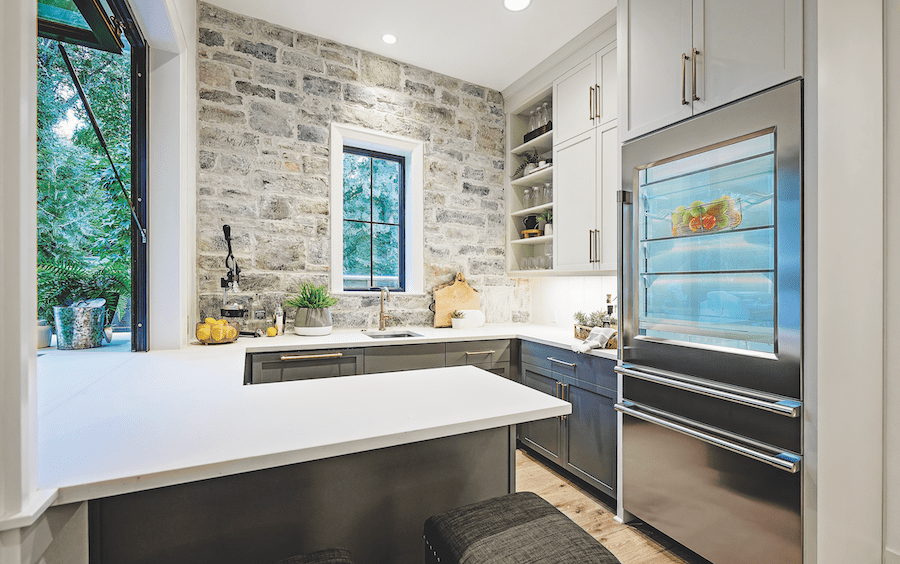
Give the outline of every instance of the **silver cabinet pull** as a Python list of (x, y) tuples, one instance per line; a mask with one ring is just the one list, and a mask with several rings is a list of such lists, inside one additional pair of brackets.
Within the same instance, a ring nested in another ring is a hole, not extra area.
[(685, 91), (686, 87), (686, 62), (688, 58), (687, 54), (683, 53), (681, 54), (682, 61), (682, 73), (681, 96), (681, 101), (682, 105), (688, 105), (689, 103), (686, 97)]
[(793, 418), (799, 417), (802, 409), (802, 402), (770, 396), (766, 399), (761, 399), (726, 390), (708, 386), (705, 381), (680, 374), (668, 376), (666, 372), (652, 373), (636, 369), (628, 365), (614, 366), (614, 371), (621, 374), (643, 380), (732, 402)]
[(465, 354), (468, 355), (482, 355), (493, 354), (497, 351), (493, 350), (488, 350), (484, 351), (480, 351), (472, 352), (466, 351)]
[(700, 440), (707, 443), (761, 462), (790, 473), (797, 473), (800, 469), (801, 457), (788, 452), (783, 452), (773, 456), (720, 438), (662, 418), (642, 412), (634, 408), (636, 404), (628, 401), (614, 404), (614, 409), (620, 412)]
[(279, 358), (283, 361), (296, 360), (306, 360), (319, 359), (332, 358), (343, 357), (342, 353), (338, 352), (338, 353), (319, 354), (307, 355), (284, 355)]
[(692, 63), (692, 97), (693, 101), (698, 101), (701, 99), (696, 95), (697, 89), (697, 57), (700, 53), (698, 49), (693, 48), (692, 52), (693, 56)]
[(547, 357), (548, 360), (554, 363), (556, 363), (575, 368), (576, 364), (574, 363), (570, 363), (559, 360), (552, 357)]

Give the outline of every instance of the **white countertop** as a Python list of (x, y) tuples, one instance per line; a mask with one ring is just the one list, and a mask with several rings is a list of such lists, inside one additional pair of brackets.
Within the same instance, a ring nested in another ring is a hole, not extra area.
[[(453, 435), (570, 413), (570, 404), (473, 367), (457, 367), (246, 386), (242, 384), (246, 351), (328, 348), (338, 346), (373, 346), (502, 338), (519, 338), (569, 348), (577, 341), (563, 329), (523, 324), (509, 324), (462, 330), (412, 327), (424, 337), (371, 340), (356, 330), (339, 330), (325, 337), (286, 336), (239, 339), (236, 343), (216, 346), (194, 345), (182, 350), (139, 353), (106, 351), (102, 348), (83, 351), (52, 351), (38, 358), (38, 452), (40, 488), (59, 488), (56, 505)], [(594, 353), (615, 359), (615, 350)]]

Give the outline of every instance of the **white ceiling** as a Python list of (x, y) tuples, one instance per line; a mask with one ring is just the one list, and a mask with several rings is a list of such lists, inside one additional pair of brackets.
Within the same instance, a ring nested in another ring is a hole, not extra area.
[[(504, 89), (615, 7), (617, 0), (533, 0), (530, 8), (518, 13), (508, 12), (498, 0), (205, 0), (226, 9), (368, 51), (497, 90)], [(395, 34), (400, 40), (392, 46), (380, 41), (384, 33)]]

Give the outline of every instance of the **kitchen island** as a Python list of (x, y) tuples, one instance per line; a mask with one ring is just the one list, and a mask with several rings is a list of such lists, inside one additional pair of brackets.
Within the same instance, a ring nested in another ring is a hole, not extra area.
[[(423, 518), (445, 506), (458, 505), (514, 490), (514, 425), (570, 413), (570, 404), (483, 371), (467, 366), (246, 386), (242, 382), (244, 354), (262, 346), (296, 350), (298, 337), (267, 339), (241, 339), (237, 344), (135, 354), (86, 351), (69, 355), (49, 354), (39, 358), (39, 462), (41, 487), (58, 489), (56, 505), (91, 500), (92, 550), (102, 546), (108, 563), (146, 553), (148, 560), (179, 561), (178, 556), (217, 545), (224, 556), (216, 562), (260, 561), (288, 555), (280, 551), (317, 549), (317, 542), (340, 542), (358, 550), (357, 562), (417, 561), (420, 554), (419, 535)], [(415, 540), (395, 540), (415, 522)], [(334, 334), (331, 339), (358, 338), (358, 332)], [(447, 338), (473, 338), (443, 330)], [(106, 545), (102, 538), (125, 540)], [(323, 347), (322, 341), (303, 345)]]

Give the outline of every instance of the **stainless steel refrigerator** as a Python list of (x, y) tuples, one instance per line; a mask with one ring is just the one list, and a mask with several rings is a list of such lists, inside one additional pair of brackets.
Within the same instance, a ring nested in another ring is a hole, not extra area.
[(798, 563), (802, 561), (801, 471), (802, 447), (802, 82), (795, 81), (624, 144), (619, 218), (620, 364), (616, 370), (623, 375), (622, 400), (615, 405), (622, 416), (622, 504), (629, 512), (716, 564)]

